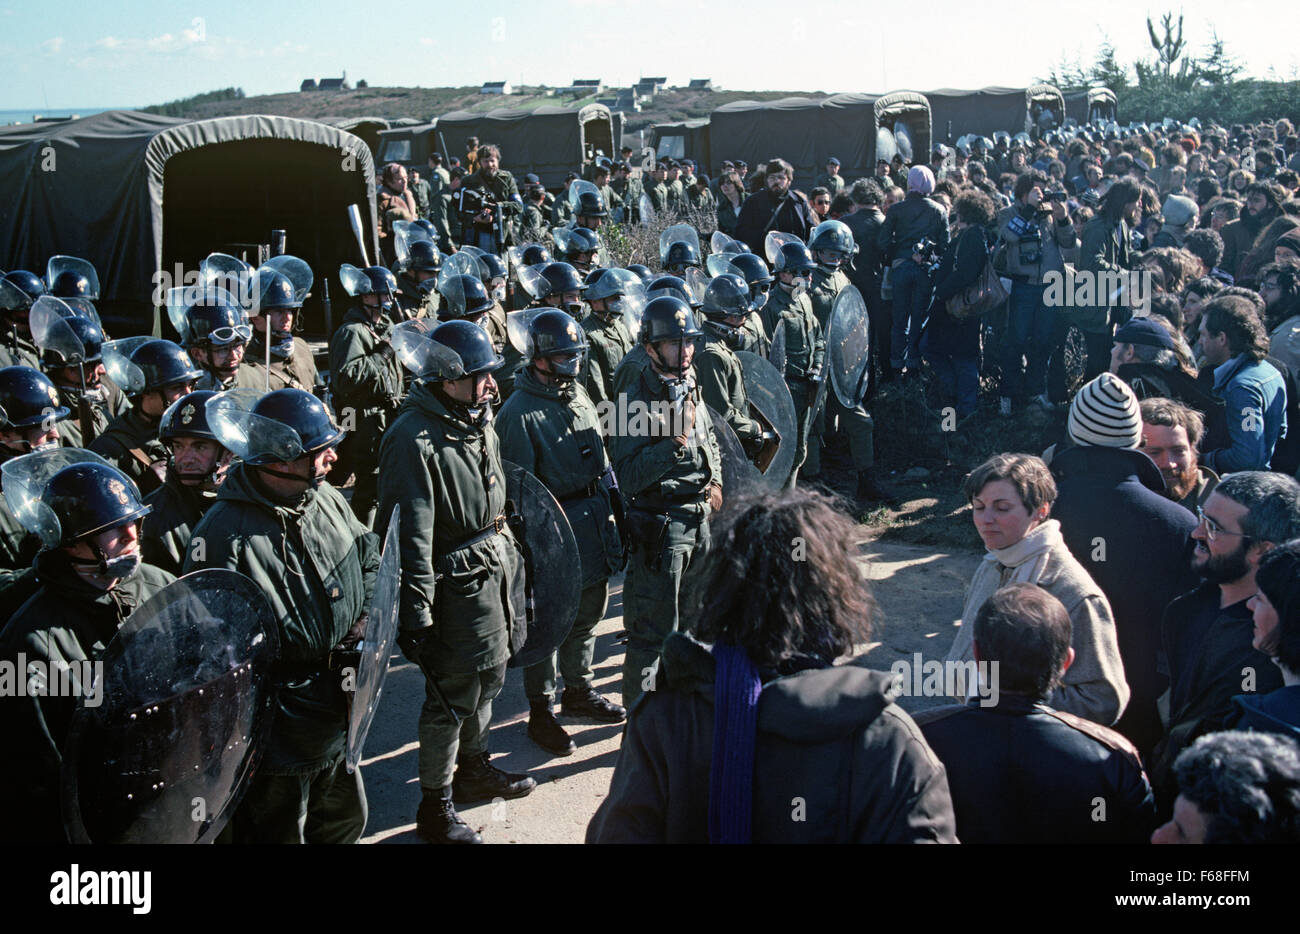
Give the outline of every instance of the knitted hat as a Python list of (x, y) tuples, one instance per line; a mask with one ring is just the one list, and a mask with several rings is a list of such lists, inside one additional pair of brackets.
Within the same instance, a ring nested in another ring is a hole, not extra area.
[(1121, 448), (1135, 449), (1140, 445), (1142, 424), (1138, 401), (1130, 387), (1119, 378), (1109, 373), (1103, 373), (1080, 389), (1071, 403), (1067, 425), (1068, 434), (1077, 444)]
[(1300, 256), (1300, 228), (1296, 228), (1288, 231), (1279, 238), (1275, 245), (1285, 247)]
[(1166, 197), (1162, 208), (1162, 212), (1166, 224), (1176, 227), (1182, 227), (1192, 222), (1198, 216), (1198, 208), (1196, 203), (1192, 198), (1171, 194)]
[(908, 192), (916, 191), (923, 195), (928, 195), (934, 190), (935, 182), (933, 174), (927, 166), (914, 166), (908, 172)]

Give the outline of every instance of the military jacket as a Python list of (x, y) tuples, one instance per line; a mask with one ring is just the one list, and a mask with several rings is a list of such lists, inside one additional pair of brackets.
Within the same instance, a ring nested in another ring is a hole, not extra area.
[(707, 405), (723, 417), (747, 450), (756, 449), (761, 443), (762, 425), (749, 415), (749, 406), (743, 378), (743, 370), (737, 357), (721, 336), (717, 336), (706, 323), (703, 336), (698, 342), (694, 365), (702, 398)]
[(106, 459), (134, 481), (144, 496), (162, 486), (161, 474), (168, 461), (168, 449), (158, 439), (159, 421), (145, 416), (140, 409), (134, 408), (113, 421), (90, 445), (90, 450)]
[(589, 351), (582, 375), (583, 384), (588, 395), (594, 404), (612, 401), (614, 397), (614, 375), (619, 365), (635, 344), (621, 319), (616, 317), (609, 321), (592, 311), (580, 321), (589, 341)]
[(269, 390), (267, 388), (266, 352), (265, 345), (255, 332), (241, 364), (240, 383), (265, 391), (274, 391), (285, 388), (297, 388), (311, 393), (321, 386), (321, 381), (310, 348), (302, 338), (294, 337), (292, 350), (287, 359), (277, 359), (273, 354), (270, 361), (270, 373)]
[(146, 498), (145, 502), (153, 510), (142, 520), (141, 549), (145, 562), (173, 574), (180, 574), (185, 562), (193, 532), (208, 509), (216, 502), (217, 492), (183, 485), (173, 467), (168, 467), (166, 482)]
[(797, 298), (778, 284), (770, 291), (768, 300), (760, 314), (763, 324), (774, 341), (777, 327), (784, 328), (786, 364), (784, 376), (788, 379), (805, 379), (821, 368), (824, 356), (824, 338), (822, 328), (813, 310), (812, 303), (805, 292), (800, 292)]

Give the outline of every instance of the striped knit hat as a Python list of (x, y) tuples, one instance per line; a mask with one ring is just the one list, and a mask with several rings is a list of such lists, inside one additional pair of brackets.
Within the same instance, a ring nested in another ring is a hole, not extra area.
[(1080, 389), (1071, 403), (1067, 425), (1069, 437), (1078, 444), (1119, 448), (1135, 449), (1140, 445), (1142, 424), (1138, 400), (1126, 383), (1110, 373), (1103, 373)]

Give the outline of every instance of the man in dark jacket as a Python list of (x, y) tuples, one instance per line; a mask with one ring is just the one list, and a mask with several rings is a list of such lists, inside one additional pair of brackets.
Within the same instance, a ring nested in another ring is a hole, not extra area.
[(1219, 231), (1225, 245), (1220, 267), (1235, 277), (1238, 273), (1241, 259), (1249, 252), (1261, 230), (1282, 214), (1281, 204), (1285, 199), (1285, 194), (1279, 186), (1262, 181), (1249, 184), (1245, 190), (1245, 209), (1238, 219), (1229, 222)]
[[(88, 463), (71, 461), (52, 475), (41, 496), (58, 520), (58, 531), (37, 556), (35, 565), (41, 586), (0, 631), (0, 660), (15, 667), (27, 686), (21, 697), (6, 697), (0, 705), (0, 723), (9, 757), (7, 767), (0, 771), (0, 791), (11, 807), (0, 827), (0, 840), (66, 843), (60, 803), (60, 770), (63, 748), (79, 696), (98, 706), (86, 667), (101, 658), (114, 634), (132, 611), (174, 579), (172, 575), (140, 562), (139, 519), (148, 512), (131, 480), (98, 457)], [(71, 682), (59, 685), (49, 679), (51, 671), (67, 672)], [(64, 457), (59, 450), (26, 455), (31, 458)]]
[(1137, 398), (1120, 379), (1104, 373), (1077, 392), (1070, 409), (1068, 432), (1073, 445), (1057, 453), (1050, 464), (1059, 491), (1052, 515), (1059, 520), (1066, 545), (1105, 594), (1112, 610), (1125, 675), (1131, 690), (1129, 704), (1114, 728), (1129, 739), (1146, 758), (1161, 736), (1161, 726), (1155, 703), (1167, 684), (1157, 670), (1160, 613), (1170, 601), (1196, 584), (1190, 563), (1195, 516), (1164, 496), (1164, 480), (1154, 462), (1140, 451), (1142, 424)]
[(840, 219), (849, 227), (858, 250), (848, 271), (850, 281), (863, 296), (869, 312), (872, 367), (888, 372), (892, 323), (892, 302), (881, 298), (881, 281), (886, 263), (878, 242), (878, 234), (886, 219), (880, 206), (883, 201), (883, 192), (873, 179), (859, 179), (847, 191), (854, 204), (852, 211)]
[(181, 397), (164, 412), (159, 426), (158, 437), (169, 453), (166, 481), (144, 501), (153, 510), (144, 520), (142, 531), (142, 549), (146, 561), (173, 574), (179, 574), (186, 560), (193, 531), (216, 500), (218, 491), (231, 461), (231, 454), (217, 439), (207, 421), (206, 402), (218, 394), (210, 390), (200, 390)]
[(947, 249), (949, 238), (948, 218), (943, 207), (928, 197), (934, 189), (934, 177), (925, 166), (915, 166), (909, 171), (907, 196), (889, 209), (876, 238), (885, 263), (889, 264), (889, 276), (894, 306), (890, 367), (896, 372), (908, 368), (919, 374), (921, 332), (931, 300), (931, 281), (928, 257), (916, 252), (921, 241), (932, 241), (932, 256), (937, 260)]
[[(954, 843), (952, 808), (942, 766), (918, 738), (914, 723), (892, 700), (890, 675), (851, 665), (794, 669), (764, 684), (759, 700), (755, 741), (752, 842), (774, 843)], [(608, 794), (587, 828), (588, 843), (701, 843), (708, 842), (711, 757), (714, 746), (715, 660), (708, 648), (685, 634), (675, 633), (667, 638), (655, 691), (644, 694), (632, 710)]]
[(1224, 478), (1203, 507), (1201, 521), (1191, 535), (1196, 541), (1192, 567), (1204, 581), (1199, 587), (1175, 599), (1163, 612), (1161, 636), (1170, 682), (1166, 733), (1151, 759), (1151, 777), (1164, 810), (1173, 799), (1173, 766), (1180, 752), (1202, 734), (1222, 729), (1232, 710), (1232, 696), (1244, 693), (1266, 693), (1283, 686), (1279, 671), (1266, 655), (1253, 647), (1253, 615), (1246, 602), (1256, 593), (1255, 572), (1262, 556), (1275, 546), (1300, 536), (1300, 483), (1272, 472), (1246, 471)]
[[(355, 518), (342, 494), (324, 480), (336, 458), (334, 448), (343, 436), (323, 404), (308, 392), (289, 388), (265, 394), (252, 407), (246, 421), (223, 421), (210, 409), (219, 437), (243, 461), (230, 471), (213, 506), (194, 530), (184, 570), (218, 568), (240, 572), (264, 589), (279, 627), (280, 661), (276, 713), (265, 755), (245, 796), (231, 820), (230, 837), (234, 843), (355, 843), (363, 833), (368, 809), (360, 770), (348, 775), (344, 758), (349, 720), (346, 656), (336, 650), (353, 647), (364, 631), (364, 618), (370, 610), (380, 557), (378, 539)], [(303, 452), (292, 460), (283, 460), (285, 446)]]
[(1118, 731), (1052, 708), (1044, 702), (1073, 660), (1070, 619), (1060, 600), (1032, 583), (1013, 583), (995, 592), (980, 609), (974, 623), (975, 659), (997, 666), (996, 693), (958, 705), (922, 711), (914, 719), (947, 770), (959, 837), (964, 843), (1067, 844), (1144, 842), (1155, 824), (1155, 801), (1137, 751)]
[(806, 196), (792, 188), (794, 174), (792, 165), (780, 158), (767, 162), (766, 187), (744, 201), (737, 223), (735, 237), (750, 246), (751, 251), (760, 256), (764, 255), (764, 243), (768, 231), (779, 231), (793, 234), (802, 240), (806, 240), (817, 222)]

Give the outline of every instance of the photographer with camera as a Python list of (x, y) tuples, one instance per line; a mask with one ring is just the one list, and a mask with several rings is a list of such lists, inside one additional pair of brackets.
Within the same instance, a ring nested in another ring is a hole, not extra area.
[(893, 330), (890, 344), (890, 368), (896, 375), (906, 367), (911, 374), (918, 375), (921, 361), (919, 349), (922, 327), (930, 304), (933, 272), (949, 241), (948, 219), (944, 208), (929, 197), (935, 186), (933, 174), (926, 166), (913, 166), (908, 175), (908, 193), (904, 199), (890, 207), (877, 236), (877, 243), (890, 266), (886, 274), (894, 303)]
[(461, 245), (473, 245), (493, 254), (502, 255), (506, 247), (513, 242), (513, 219), (523, 207), (513, 175), (500, 168), (501, 150), (494, 144), (477, 146), (478, 169), (465, 178), (454, 199), (460, 217), (462, 232)]
[(1013, 190), (1014, 203), (998, 213), (997, 222), (1003, 262), (998, 268), (1012, 282), (1001, 364), (1002, 370), (999, 407), (1001, 416), (1010, 416), (1013, 398), (1019, 403), (1028, 397), (1047, 410), (1053, 406), (1046, 392), (1047, 363), (1053, 350), (1056, 313), (1044, 303), (1044, 277), (1049, 272), (1063, 274), (1066, 254), (1073, 256), (1079, 242), (1067, 208), (1068, 195), (1063, 187), (1050, 187), (1047, 175), (1036, 170), (1019, 175)]

